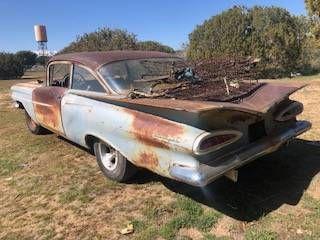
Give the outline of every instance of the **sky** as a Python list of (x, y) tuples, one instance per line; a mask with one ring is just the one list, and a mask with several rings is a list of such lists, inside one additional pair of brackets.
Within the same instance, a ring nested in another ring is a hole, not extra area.
[(68, 45), (71, 41), (75, 40), (77, 35), (94, 31), (100, 27), (120, 28), (136, 34), (139, 40), (155, 40), (172, 47), (176, 49), (180, 48), (182, 44), (188, 42), (188, 35), (196, 26), (212, 16), (235, 5), (242, 5), (250, 7), (254, 5), (272, 6), (277, 6), (285, 8), (292, 13), (297, 15), (306, 14), (304, 0), (225, 0), (221, 1), (215, 0), (113, 0), (77, 0), (44, 0), (40, 1), (36, 0), (0, 0), (0, 51), (15, 52), (19, 50), (37, 50), (37, 46), (34, 38), (33, 27), (36, 24), (43, 24), (47, 26), (48, 42), (48, 49), (51, 51), (57, 51)]

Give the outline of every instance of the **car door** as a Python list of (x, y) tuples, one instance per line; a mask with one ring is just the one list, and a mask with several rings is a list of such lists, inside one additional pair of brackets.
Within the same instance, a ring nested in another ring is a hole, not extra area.
[(34, 107), (35, 115), (38, 122), (43, 126), (61, 135), (65, 135), (61, 115), (61, 102), (62, 98), (68, 89), (70, 84), (70, 80), (72, 65), (68, 63), (52, 63), (48, 68), (47, 81), (45, 86), (35, 89), (32, 94), (32, 99)]
[[(84, 134), (88, 133), (95, 133), (101, 131), (101, 125), (108, 120), (99, 118), (98, 110), (97, 106), (103, 104), (93, 99), (96, 97), (102, 97), (107, 94), (107, 90), (99, 79), (94, 73), (94, 72), (84, 66), (75, 64), (74, 65), (72, 73), (72, 78), (70, 90), (64, 95), (61, 106), (63, 124), (65, 131), (65, 136), (69, 139), (85, 147)], [(101, 123), (96, 124), (97, 120)], [(105, 116), (107, 119), (109, 116)]]

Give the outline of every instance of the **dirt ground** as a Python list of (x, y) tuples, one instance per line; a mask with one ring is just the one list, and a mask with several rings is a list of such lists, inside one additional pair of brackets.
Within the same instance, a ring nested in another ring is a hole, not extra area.
[[(293, 98), (303, 102), (306, 110), (299, 118), (310, 120), (313, 124), (313, 129), (277, 152), (253, 162), (239, 171), (239, 182), (233, 183), (223, 177), (204, 188), (196, 188), (162, 178), (148, 172), (140, 172), (130, 184), (119, 184), (106, 179), (100, 172), (93, 156), (84, 150), (53, 134), (38, 136), (33, 135), (28, 132), (24, 123), (24, 116), (21, 110), (12, 109), (9, 92), (9, 87), (19, 81), (25, 81), (37, 78), (41, 75), (28, 74), (24, 80), (0, 81), (0, 239), (208, 239), (320, 239), (320, 121), (319, 117), (320, 87), (320, 76), (299, 78), (294, 80), (285, 79), (276, 81), (292, 82), (296, 81), (310, 83), (308, 87), (294, 94)], [(134, 225), (134, 233), (121, 236), (120, 231), (130, 223)]]

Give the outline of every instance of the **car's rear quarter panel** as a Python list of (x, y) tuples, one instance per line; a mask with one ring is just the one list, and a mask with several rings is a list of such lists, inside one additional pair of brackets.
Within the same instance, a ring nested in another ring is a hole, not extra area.
[(33, 102), (32, 95), (33, 90), (39, 87), (40, 85), (36, 83), (30, 82), (32, 83), (20, 83), (15, 85), (11, 87), (11, 96), (13, 100), (22, 104), (24, 108), (32, 119), (36, 122), (37, 122), (36, 116), (35, 114)]
[(66, 136), (81, 145), (86, 146), (86, 136), (93, 136), (109, 144), (122, 153), (127, 158), (136, 165), (149, 169), (162, 175), (169, 176), (168, 170), (173, 161), (176, 163), (194, 165), (195, 163), (192, 153), (193, 142), (197, 136), (205, 131), (181, 123), (170, 121), (166, 119), (149, 114), (136, 111), (80, 96), (72, 94), (66, 94), (62, 101), (62, 118)]

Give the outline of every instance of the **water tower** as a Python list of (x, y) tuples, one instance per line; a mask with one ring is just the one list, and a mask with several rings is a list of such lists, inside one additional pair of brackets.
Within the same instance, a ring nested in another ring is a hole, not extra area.
[(46, 56), (47, 52), (47, 38), (46, 27), (43, 25), (35, 25), (34, 28), (35, 37), (36, 41), (38, 44), (38, 54), (41, 56)]

